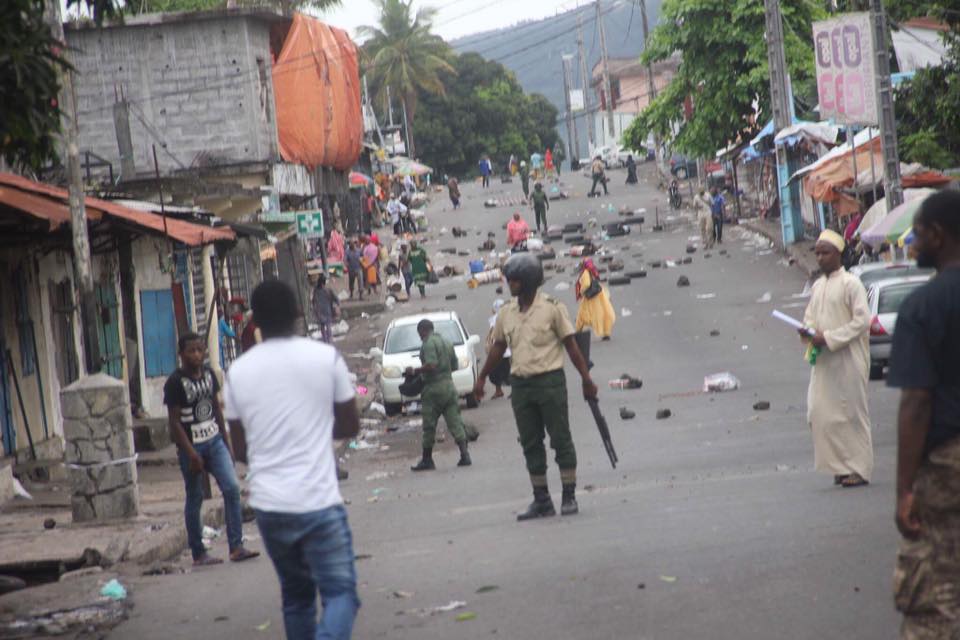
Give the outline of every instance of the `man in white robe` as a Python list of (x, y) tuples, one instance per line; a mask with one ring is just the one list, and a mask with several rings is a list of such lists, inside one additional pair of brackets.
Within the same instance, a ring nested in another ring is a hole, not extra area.
[(870, 313), (865, 288), (858, 278), (848, 273), (840, 263), (845, 240), (837, 233), (826, 229), (820, 236), (815, 247), (817, 261), (824, 275), (814, 283), (803, 323), (816, 332), (814, 336), (806, 338), (819, 352), (811, 369), (811, 378), (808, 393), (808, 421), (812, 431), (815, 454), (815, 468), (819, 471), (833, 474), (835, 483), (845, 487), (866, 485), (871, 477), (874, 461), (867, 395), (870, 358), (869, 351)]

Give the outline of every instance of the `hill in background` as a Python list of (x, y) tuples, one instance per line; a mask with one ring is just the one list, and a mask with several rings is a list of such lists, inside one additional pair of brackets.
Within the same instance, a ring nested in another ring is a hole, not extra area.
[[(510, 27), (471, 35), (451, 42), (451, 46), (458, 52), (476, 52), (488, 59), (499, 62), (515, 73), (525, 92), (543, 94), (556, 106), (562, 117), (566, 110), (563, 93), (562, 54), (574, 54), (573, 84), (575, 89), (580, 87), (577, 53), (577, 17), (581, 17), (588, 75), (601, 57), (595, 6), (591, 4), (540, 20), (521, 23)], [(643, 34), (640, 10), (636, 0), (601, 0), (601, 7), (606, 35), (609, 58), (637, 58), (643, 50)], [(587, 119), (592, 124), (592, 117), (578, 119), (581, 155), (587, 154)], [(649, 27), (653, 29), (659, 17), (660, 0), (650, 0), (647, 4)], [(565, 141), (568, 134), (562, 118), (558, 125), (558, 130)], [(596, 105), (596, 98), (589, 92), (591, 106)]]

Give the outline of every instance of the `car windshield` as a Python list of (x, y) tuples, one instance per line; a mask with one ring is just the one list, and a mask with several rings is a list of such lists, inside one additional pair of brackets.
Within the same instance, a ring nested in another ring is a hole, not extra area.
[(897, 313), (900, 306), (906, 297), (916, 289), (926, 283), (919, 281), (899, 284), (883, 287), (880, 291), (878, 305), (878, 314), (884, 314)]
[[(420, 350), (421, 341), (417, 331), (417, 324), (395, 326), (387, 335), (384, 350), (384, 354), (393, 354)], [(463, 336), (456, 321), (452, 320), (442, 320), (434, 322), (435, 331), (455, 346), (464, 344)]]
[(913, 265), (908, 266), (890, 267), (866, 271), (860, 275), (861, 282), (867, 287), (876, 282), (886, 279), (932, 274), (934, 270), (921, 268)]

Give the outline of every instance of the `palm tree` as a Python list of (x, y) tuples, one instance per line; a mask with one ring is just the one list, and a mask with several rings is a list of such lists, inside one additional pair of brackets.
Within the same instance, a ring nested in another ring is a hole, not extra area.
[[(437, 9), (424, 7), (414, 13), (411, 0), (375, 0), (380, 12), (379, 27), (363, 26), (358, 29), (358, 36), (367, 38), (362, 48), (364, 66), (375, 101), (389, 108), (387, 98), (388, 86), (394, 94), (399, 96), (406, 110), (409, 130), (412, 131), (417, 105), (418, 90), (444, 96), (445, 89), (440, 76), (440, 71), (455, 72), (448, 60), (452, 54), (451, 49), (441, 38), (431, 32), (432, 21)], [(416, 155), (412, 133), (408, 132), (407, 151), (411, 159)]]

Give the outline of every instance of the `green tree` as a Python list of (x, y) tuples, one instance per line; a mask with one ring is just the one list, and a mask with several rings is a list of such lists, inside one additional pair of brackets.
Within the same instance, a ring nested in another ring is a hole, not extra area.
[(464, 175), (476, 172), (479, 158), (484, 154), (490, 155), (497, 167), (503, 168), (512, 154), (523, 160), (535, 151), (544, 152), (547, 147), (553, 147), (558, 139), (556, 128), (558, 111), (543, 95), (526, 95), (513, 73), (498, 63), (487, 61), (477, 53), (466, 53), (452, 58), (453, 71), (440, 73), (446, 89), (444, 96), (421, 91), (419, 115), (415, 127), (421, 158), (435, 168), (454, 175)]
[[(623, 136), (624, 147), (642, 149), (650, 131), (671, 142), (675, 149), (692, 155), (710, 156), (733, 140), (751, 136), (771, 117), (764, 3), (757, 0), (664, 0), (659, 23), (652, 33), (649, 45), (641, 60), (645, 63), (666, 60), (679, 51), (682, 57), (676, 77), (633, 122)], [(809, 85), (814, 72), (811, 26), (813, 21), (825, 17), (823, 3), (815, 0), (782, 0), (786, 60), (795, 91)], [(684, 104), (689, 98), (693, 105), (692, 117), (684, 120)]]
[[(379, 26), (363, 26), (358, 29), (359, 36), (368, 38), (362, 49), (364, 68), (374, 100), (387, 108), (388, 89), (401, 100), (405, 108), (411, 131), (415, 131), (417, 109), (421, 93), (444, 96), (445, 88), (440, 74), (454, 72), (449, 60), (453, 57), (452, 50), (440, 37), (432, 33), (432, 21), (437, 9), (424, 7), (414, 12), (411, 0), (374, 0), (380, 12)], [(416, 156), (415, 135), (411, 132), (407, 150), (410, 157)]]
[(896, 29), (898, 23), (914, 17), (932, 17), (946, 23), (950, 29), (943, 34), (947, 55), (942, 66), (919, 69), (913, 78), (902, 83), (895, 91), (895, 107), (900, 156), (903, 160), (941, 169), (955, 167), (960, 163), (960, 10), (957, 0), (895, 0), (890, 3), (889, 10)]

